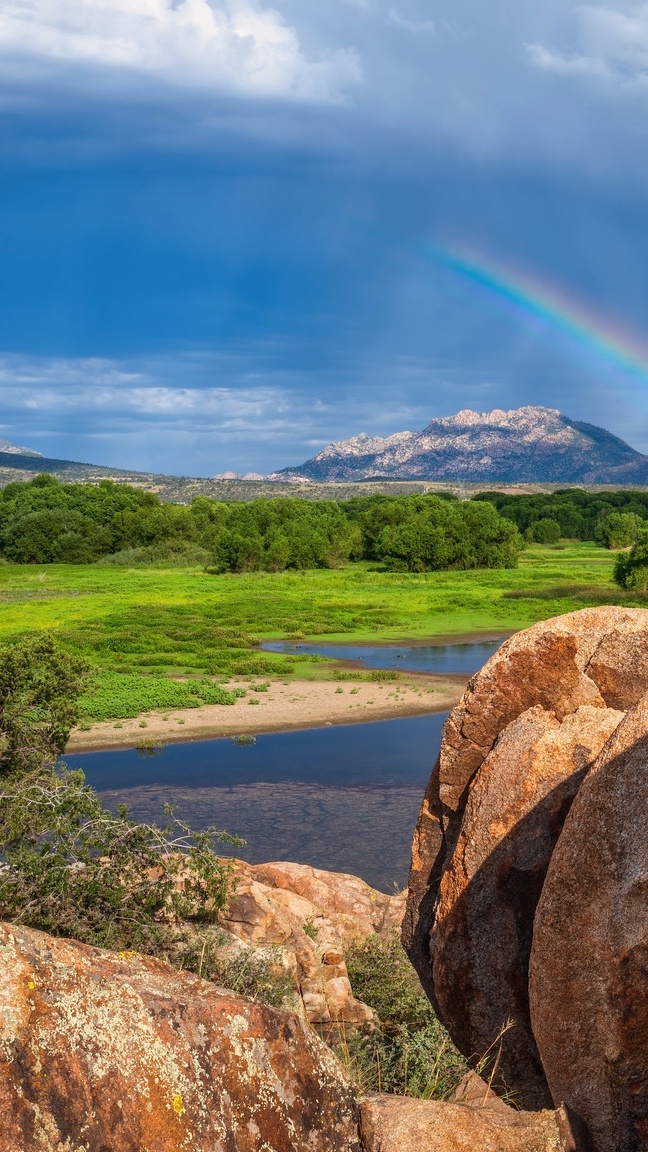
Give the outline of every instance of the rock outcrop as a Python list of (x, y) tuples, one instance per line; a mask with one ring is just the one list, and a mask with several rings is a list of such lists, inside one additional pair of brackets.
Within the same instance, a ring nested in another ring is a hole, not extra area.
[(440, 755), (426, 792), (414, 839), (407, 910), (402, 939), (425, 987), (457, 1045), (470, 1060), (482, 1056), (510, 1018), (516, 1024), (501, 1037), (499, 1067), (503, 1083), (513, 1090), (521, 1107), (542, 1108), (552, 1102), (530, 1027), (527, 983), (533, 919), (551, 855), (570, 806), (587, 771), (629, 707), (648, 689), (648, 611), (640, 609), (591, 608), (539, 624), (511, 638), (470, 682), (464, 696), (445, 724)]
[(104, 951), (3, 924), (0, 928), (0, 1127), (2, 1152), (258, 1152), (359, 1152), (355, 1095), (332, 1053), (298, 1016), (247, 1000), (150, 958)]
[(553, 855), (536, 914), (530, 970), (530, 1001), (533, 1029), (554, 1100), (561, 1100), (587, 1124), (595, 1152), (628, 1152), (648, 1148), (648, 694), (630, 711), (600, 755), (575, 799)]
[(500, 1101), (468, 1104), (418, 1100), (391, 1096), (377, 1096), (361, 1101), (361, 1131), (363, 1152), (573, 1152), (575, 1147), (566, 1114), (561, 1110), (529, 1113), (514, 1110)]
[(234, 939), (249, 947), (265, 949), (272, 945), (278, 949), (283, 963), (293, 976), (306, 1018), (312, 1023), (325, 1025), (335, 1023), (362, 1024), (372, 1020), (373, 1012), (353, 996), (344, 957), (345, 946), (355, 939), (363, 939), (372, 934), (388, 935), (399, 927), (404, 912), (406, 893), (390, 896), (375, 890), (358, 877), (325, 871), (293, 863), (273, 863), (254, 866), (236, 860), (235, 865), (236, 886), (223, 917), (223, 926)]

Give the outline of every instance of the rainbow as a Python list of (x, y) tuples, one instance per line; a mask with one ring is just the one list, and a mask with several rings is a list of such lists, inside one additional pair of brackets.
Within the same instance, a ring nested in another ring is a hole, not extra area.
[(592, 310), (568, 297), (565, 293), (517, 270), (466, 250), (427, 245), (426, 255), (439, 265), (447, 268), (491, 292), (532, 317), (540, 319), (579, 343), (595, 354), (602, 355), (623, 369), (642, 376), (648, 381), (648, 347), (636, 335), (626, 331), (618, 324), (595, 314)]

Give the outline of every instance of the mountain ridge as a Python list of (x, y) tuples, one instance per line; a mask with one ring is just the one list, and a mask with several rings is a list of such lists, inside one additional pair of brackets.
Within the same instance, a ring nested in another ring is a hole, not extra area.
[(648, 482), (648, 458), (606, 429), (565, 416), (560, 410), (538, 406), (526, 406), (512, 410), (495, 409), (483, 414), (465, 408), (453, 416), (434, 418), (421, 432), (400, 431), (384, 438), (363, 434), (329, 445), (303, 464), (273, 472), (268, 479), (285, 481), (418, 480), (510, 483), (515, 482), (538, 483), (640, 484)]

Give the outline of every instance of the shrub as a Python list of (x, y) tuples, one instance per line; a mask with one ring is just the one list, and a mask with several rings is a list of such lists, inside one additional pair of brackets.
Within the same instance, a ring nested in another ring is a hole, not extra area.
[(182, 540), (178, 541), (170, 540), (154, 545), (125, 549), (101, 557), (97, 563), (127, 567), (135, 567), (139, 565), (145, 565), (153, 567), (172, 568), (195, 567), (204, 568), (209, 562), (211, 557), (209, 551), (197, 544)]
[(527, 538), (532, 542), (543, 544), (553, 544), (559, 541), (561, 534), (561, 527), (559, 522), (555, 519), (548, 517), (544, 517), (533, 523), (527, 531)]
[(388, 940), (375, 936), (351, 945), (345, 958), (354, 995), (372, 1007), (377, 1017), (376, 1026), (342, 1033), (336, 1044), (337, 1053), (362, 1092), (385, 1092), (424, 1098), (443, 1099), (451, 1093), (467, 1070), (466, 1062), (454, 1047), (446, 1031), (436, 1017), (404, 952), (395, 933)]
[(15, 771), (28, 772), (54, 762), (64, 749), (71, 729), (80, 714), (79, 700), (81, 691), (89, 679), (89, 665), (82, 658), (68, 654), (49, 633), (37, 633), (18, 640), (0, 652), (0, 775)]
[(228, 898), (232, 865), (218, 858), (214, 850), (216, 841), (241, 842), (214, 828), (197, 834), (166, 810), (170, 822), (163, 828), (130, 820), (124, 806), (115, 814), (103, 808), (99, 796), (85, 784), (83, 773), (63, 768), (7, 778), (0, 791), (0, 918), (103, 947), (138, 950), (171, 957), (177, 948), (181, 919), (213, 923)]
[(616, 559), (613, 576), (615, 581), (620, 587), (625, 589), (645, 592), (648, 588), (648, 531), (643, 530), (636, 543), (628, 553), (620, 554)]
[(197, 708), (205, 704), (233, 705), (239, 693), (227, 691), (218, 684), (207, 678), (181, 681), (155, 676), (144, 677), (140, 675), (106, 671), (96, 673), (92, 687), (79, 701), (80, 714), (96, 721), (121, 718), (136, 717), (145, 711), (190, 708)]
[(223, 930), (216, 926), (196, 936), (179, 952), (178, 961), (181, 965), (216, 983), (241, 995), (247, 996), (276, 1007), (296, 1007), (298, 998), (297, 988), (293, 976), (284, 965), (279, 947), (275, 945), (262, 948), (243, 946), (232, 956), (229, 937)]
[(644, 526), (644, 520), (633, 512), (611, 512), (608, 516), (601, 520), (596, 537), (608, 548), (613, 549), (627, 548), (635, 544)]

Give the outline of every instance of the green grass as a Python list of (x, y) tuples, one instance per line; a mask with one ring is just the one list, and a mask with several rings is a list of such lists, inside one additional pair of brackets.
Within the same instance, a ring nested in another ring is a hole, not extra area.
[[(197, 569), (118, 568), (105, 565), (0, 566), (0, 640), (36, 629), (53, 629), (67, 646), (86, 655), (102, 671), (138, 677), (119, 685), (104, 679), (104, 714), (120, 698), (119, 716), (133, 715), (132, 707), (187, 707), (186, 696), (202, 699), (205, 687), (165, 683), (164, 677), (240, 676), (254, 678), (291, 674), (298, 677), (331, 676), (327, 663), (255, 651), (257, 640), (303, 634), (304, 638), (363, 642), (450, 636), (478, 632), (508, 632), (586, 605), (606, 603), (646, 604), (641, 594), (622, 592), (611, 582), (614, 554), (589, 543), (557, 548), (532, 546), (523, 554), (518, 569), (418, 574), (382, 572), (367, 563), (336, 570), (211, 576)], [(162, 692), (172, 689), (181, 694), (162, 701)], [(130, 698), (131, 711), (122, 710)]]
[(180, 681), (167, 678), (144, 677), (140, 675), (115, 673), (108, 670), (100, 670), (95, 678), (91, 690), (81, 699), (81, 711), (83, 716), (95, 721), (135, 717), (144, 711), (197, 708), (205, 704), (217, 704), (232, 705), (240, 693), (228, 692), (208, 678)]
[(377, 1018), (373, 1028), (341, 1030), (335, 1049), (361, 1094), (384, 1092), (428, 1099), (444, 1099), (453, 1091), (469, 1067), (455, 1048), (442, 1024), (436, 1017), (415, 973), (395, 933), (388, 940), (375, 936), (351, 944), (346, 953), (348, 973), (354, 995), (372, 1008)]

